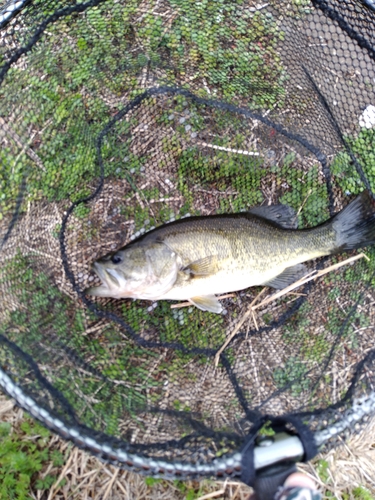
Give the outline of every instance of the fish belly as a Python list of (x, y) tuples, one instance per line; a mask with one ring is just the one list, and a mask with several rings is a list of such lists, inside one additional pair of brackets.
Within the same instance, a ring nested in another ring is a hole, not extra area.
[(266, 272), (258, 272), (254, 271), (246, 273), (242, 271), (232, 272), (231, 274), (218, 272), (215, 276), (201, 277), (194, 277), (181, 286), (177, 285), (173, 287), (166, 293), (158, 298), (161, 300), (186, 300), (192, 297), (199, 296), (203, 296), (215, 294), (222, 294), (242, 290), (254, 286), (260, 285), (274, 278), (286, 268), (284, 266), (279, 268), (270, 270)]

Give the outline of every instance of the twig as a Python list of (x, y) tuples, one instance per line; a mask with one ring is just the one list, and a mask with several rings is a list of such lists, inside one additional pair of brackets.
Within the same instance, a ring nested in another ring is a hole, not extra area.
[(114, 483), (115, 482), (119, 472), (119, 469), (115, 469), (115, 470), (104, 494), (102, 498), (104, 499), (102, 500), (106, 500), (110, 494)]
[(298, 210), (292, 222), (294, 224), (296, 221), (298, 217), (298, 216), (302, 210), (308, 199), (312, 192), (312, 189), (310, 189), (308, 193)]
[[(171, 309), (187, 307), (195, 305), (191, 302), (181, 302), (183, 303), (173, 304), (170, 307)], [(235, 294), (231, 293), (229, 294), (223, 295), (215, 298), (219, 299), (217, 300), (220, 300), (228, 298), (235, 297)]]
[(253, 152), (245, 150), (229, 148), (212, 144), (204, 142), (198, 142), (197, 144), (201, 146), (210, 148), (223, 151), (231, 152), (239, 154), (247, 155), (252, 156), (259, 156), (260, 152)]
[(14, 141), (21, 149), (21, 151), (18, 156), (19, 157), (24, 152), (45, 172), (47, 171), (38, 155), (26, 144), (22, 140), (20, 136), (8, 125), (2, 117), (0, 117), (0, 125), (3, 129)]
[(196, 500), (207, 500), (218, 497), (219, 495), (222, 499), (225, 493), (225, 489), (221, 489), (214, 492), (207, 494), (203, 496), (201, 496)]
[(57, 492), (57, 488), (58, 488), (61, 481), (64, 477), (69, 469), (69, 468), (71, 464), (77, 456), (78, 449), (76, 447), (70, 454), (67, 462), (61, 472), (58, 478), (52, 486), (51, 486), (47, 500), (52, 500), (55, 496)]
[(16, 403), (12, 400), (8, 400), (10, 401), (5, 401), (7, 402), (3, 404), (0, 409), (0, 415), (6, 413), (14, 408), (15, 404)]
[(255, 327), (257, 331), (259, 330), (255, 315), (254, 310), (255, 309), (251, 309), (252, 316)]
[(268, 288), (264, 288), (255, 298), (251, 303), (248, 308), (247, 312), (244, 314), (242, 318), (237, 324), (230, 336), (216, 354), (215, 357), (214, 366), (217, 367), (220, 359), (221, 354), (232, 339), (236, 334), (248, 317), (252, 314), (253, 314), (253, 306), (258, 300), (265, 292)]
[(150, 204), (164, 202), (176, 201), (180, 201), (182, 198), (182, 196), (178, 196), (180, 197), (175, 197), (167, 198), (169, 197), (163, 198), (163, 197), (159, 199), (153, 199), (149, 200), (149, 202)]

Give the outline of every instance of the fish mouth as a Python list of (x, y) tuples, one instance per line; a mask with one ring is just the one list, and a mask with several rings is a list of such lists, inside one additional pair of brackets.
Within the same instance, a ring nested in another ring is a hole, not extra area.
[(102, 286), (104, 286), (109, 289), (110, 288), (108, 282), (108, 277), (104, 268), (99, 263), (95, 262), (94, 262), (92, 266), (92, 270), (99, 278), (102, 282)]
[(102, 270), (102, 266), (96, 262), (95, 261), (91, 267), (91, 269), (103, 283), (104, 286), (104, 283), (107, 287), (107, 281), (104, 276), (104, 270)]
[(128, 296), (127, 292), (125, 295), (126, 279), (122, 276), (115, 270), (106, 268), (102, 263), (96, 262), (92, 266), (92, 271), (98, 276), (102, 283), (100, 286), (93, 287), (86, 290), (85, 293), (89, 295), (104, 297), (120, 298)]
[(97, 262), (95, 262), (92, 267), (93, 270), (101, 280), (104, 286), (109, 289), (118, 288), (124, 287), (126, 284), (126, 280), (115, 270), (108, 268)]
[[(115, 270), (109, 269), (105, 270), (105, 271), (109, 279), (119, 288), (121, 287), (119, 280), (120, 279), (118, 274)], [(124, 281), (123, 279), (120, 281)]]

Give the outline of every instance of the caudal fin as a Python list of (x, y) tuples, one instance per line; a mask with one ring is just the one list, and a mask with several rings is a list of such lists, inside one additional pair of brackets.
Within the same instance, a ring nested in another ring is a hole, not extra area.
[(342, 251), (354, 249), (371, 245), (375, 243), (375, 201), (368, 191), (364, 191), (344, 209), (333, 218), (332, 223), (332, 228), (336, 231), (337, 239), (336, 238), (337, 251)]

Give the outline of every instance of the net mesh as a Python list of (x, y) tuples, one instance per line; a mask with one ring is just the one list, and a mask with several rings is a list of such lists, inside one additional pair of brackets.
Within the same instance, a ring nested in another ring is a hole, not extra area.
[[(166, 464), (184, 463), (177, 472), (182, 478), (192, 466), (196, 475), (212, 474), (211, 464), (227, 456), (225, 475), (236, 475), (236, 454), (271, 416), (295, 417), (317, 432), (342, 418), (357, 400), (374, 392), (375, 254), (373, 246), (365, 249), (367, 257), (345, 265), (253, 310), (249, 307), (259, 293), (258, 304), (275, 293), (271, 288), (252, 287), (222, 299), (223, 314), (215, 314), (192, 307), (171, 308), (171, 302), (87, 297), (83, 290), (100, 282), (90, 269), (95, 260), (122, 247), (153, 228), (183, 217), (242, 212), (255, 205), (285, 204), (293, 208), (298, 229), (312, 228), (330, 218), (364, 190), (375, 193), (375, 10), (370, 1), (271, 1), (263, 5), (251, 0), (152, 0), (139, 0), (74, 2), (34, 0), (12, 15), (3, 14), (0, 44), (0, 292), (0, 356), (3, 387), (34, 415), (62, 435), (123, 466), (154, 472), (155, 458)], [(359, 253), (355, 251), (309, 261), (309, 271), (325, 268)], [(217, 359), (217, 352), (234, 332), (234, 337)], [(335, 446), (335, 437), (326, 446)]]

